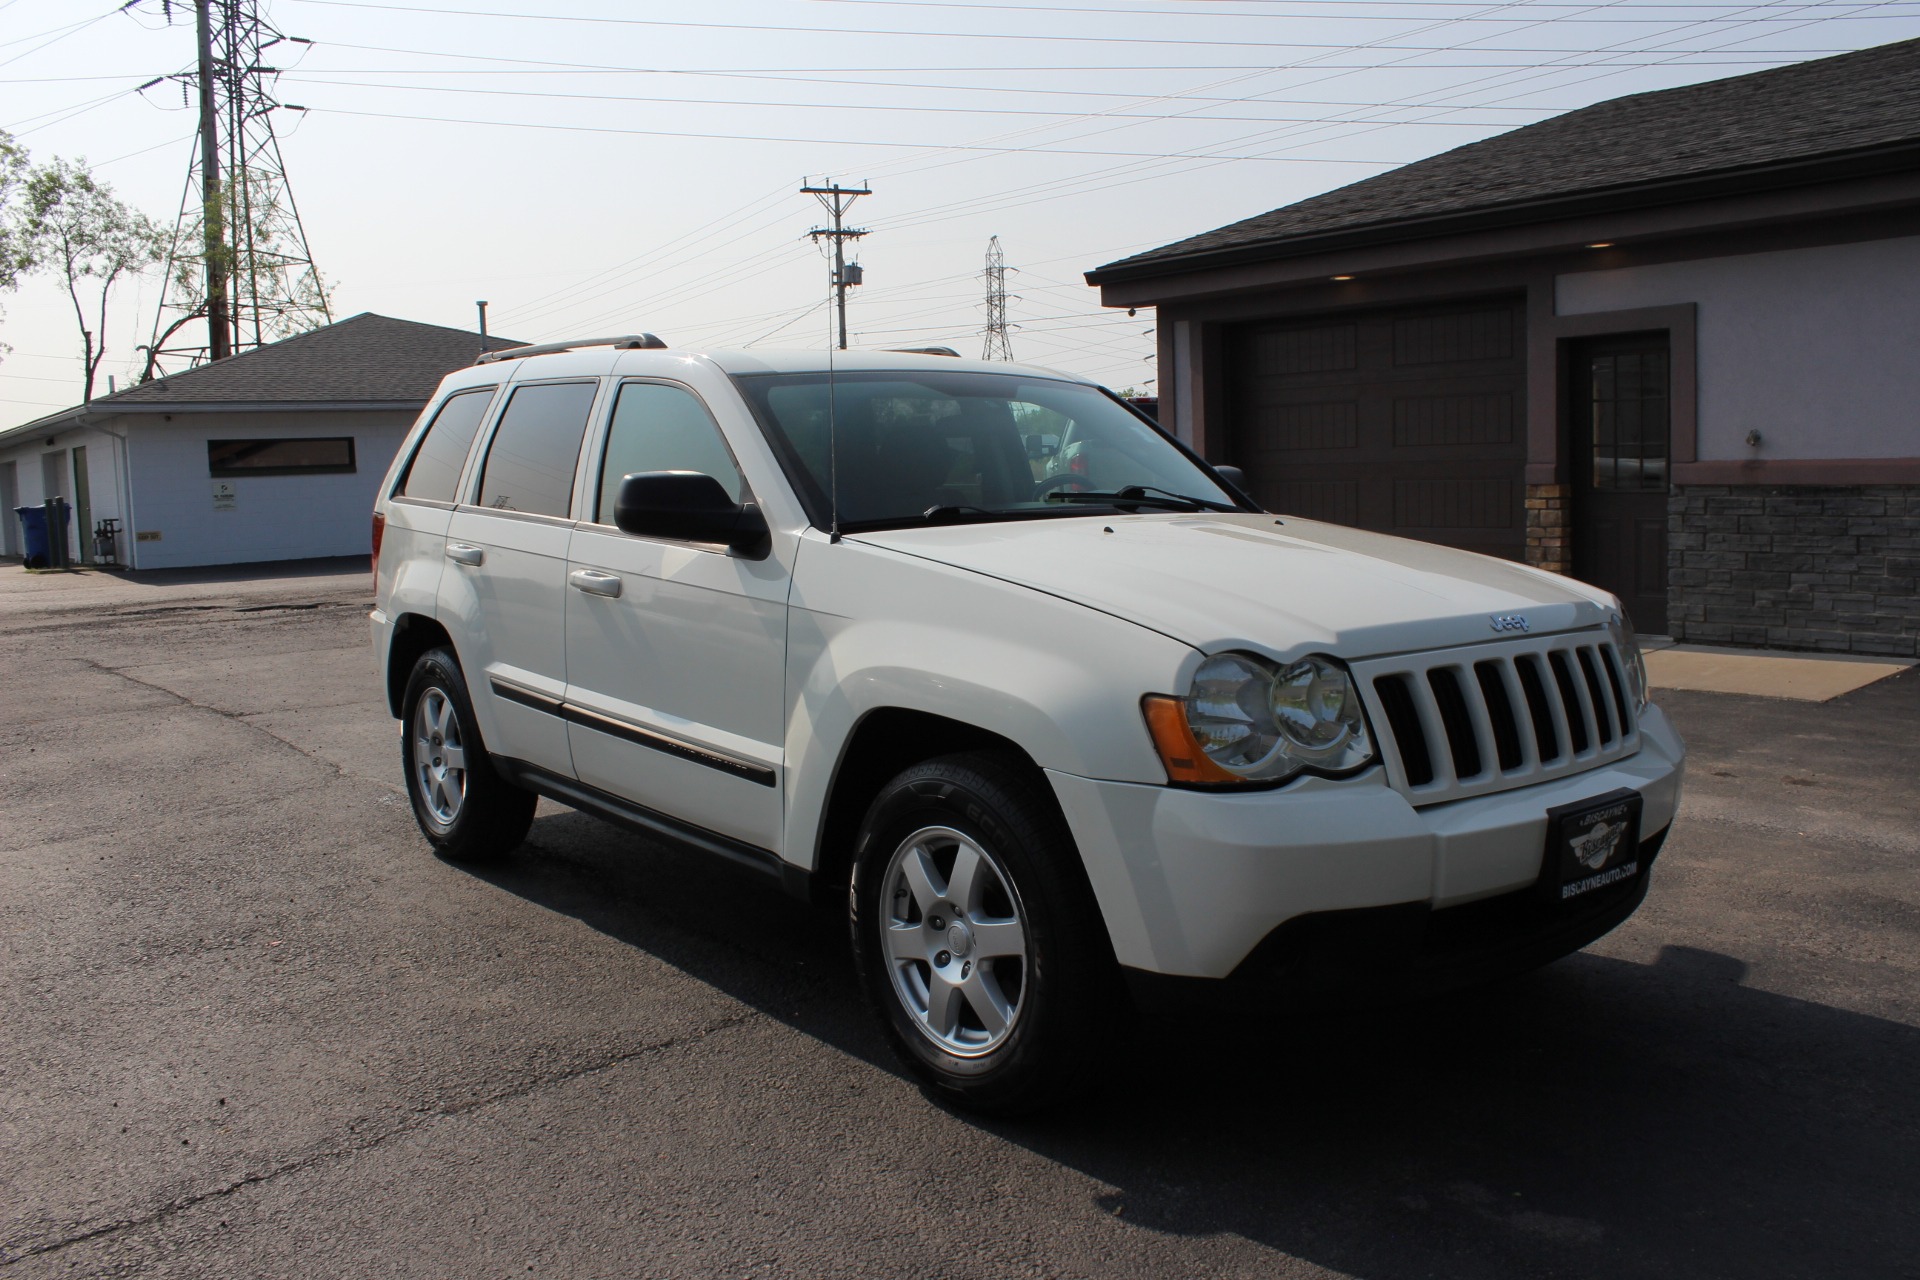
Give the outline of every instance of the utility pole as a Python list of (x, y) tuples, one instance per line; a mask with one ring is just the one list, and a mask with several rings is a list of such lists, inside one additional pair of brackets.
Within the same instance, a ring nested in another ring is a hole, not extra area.
[[(275, 113), (306, 109), (277, 101), (271, 88), (280, 72), (269, 53), (277, 47), (309, 45), (310, 41), (278, 32), (261, 12), (270, 0), (192, 0), (198, 65), (168, 78), (181, 83), (184, 106), (198, 92), (198, 128), (141, 380), (237, 354), (332, 321), (326, 286), (315, 268), (285, 170), (273, 122)], [(158, 9), (169, 24), (189, 8), (185, 0), (158, 0)], [(156, 0), (127, 0), (123, 8), (154, 4)]]
[(1007, 320), (1004, 258), (998, 238), (996, 234), (990, 238), (986, 255), (984, 275), (987, 287), (986, 301), (988, 320), (984, 335), (982, 360), (1012, 361), (1009, 331), (1010, 327)]
[(838, 321), (838, 348), (847, 350), (846, 292), (848, 287), (862, 283), (863, 272), (858, 263), (848, 265), (844, 259), (844, 244), (846, 240), (865, 237), (867, 230), (843, 227), (843, 216), (857, 198), (870, 193), (870, 187), (864, 183), (859, 189), (843, 187), (830, 181), (824, 186), (803, 185), (801, 193), (814, 195), (833, 217), (832, 228), (815, 228), (809, 233), (816, 243), (824, 236), (833, 240), (833, 262), (831, 284), (837, 295)]
[(205, 302), (209, 331), (208, 358), (214, 361), (230, 355), (223, 208), (219, 171), (220, 162), (212, 42), (211, 0), (196, 0), (200, 122), (202, 221), (204, 250)]

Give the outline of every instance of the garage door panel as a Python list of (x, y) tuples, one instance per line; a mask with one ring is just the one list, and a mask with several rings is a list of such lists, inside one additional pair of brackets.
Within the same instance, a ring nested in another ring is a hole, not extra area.
[(1509, 391), (1394, 397), (1392, 445), (1397, 449), (1412, 447), (1510, 445), (1516, 442), (1514, 397)]
[(1392, 485), (1395, 526), (1401, 528), (1478, 530), (1493, 537), (1512, 526), (1521, 503), (1513, 485), (1502, 478), (1464, 480), (1448, 477), (1394, 479)]
[(1275, 487), (1269, 508), (1287, 515), (1351, 526), (1360, 523), (1360, 486), (1358, 480), (1326, 480), (1283, 482)]
[(1269, 452), (1311, 451), (1353, 449), (1359, 445), (1358, 406), (1354, 400), (1269, 405), (1260, 409), (1254, 414), (1260, 449)]
[(1393, 362), (1400, 366), (1468, 363), (1512, 359), (1516, 351), (1515, 309), (1508, 305), (1404, 317), (1393, 321)]
[(1519, 558), (1524, 554), (1524, 376), (1522, 310), (1516, 303), (1483, 301), (1441, 308), (1412, 308), (1328, 321), (1298, 321), (1243, 328), (1230, 354), (1230, 460), (1245, 468), (1254, 495), (1274, 510)]
[(1350, 322), (1303, 327), (1295, 326), (1263, 331), (1254, 340), (1256, 362), (1270, 376), (1292, 376), (1338, 370), (1351, 370), (1357, 366), (1357, 326)]

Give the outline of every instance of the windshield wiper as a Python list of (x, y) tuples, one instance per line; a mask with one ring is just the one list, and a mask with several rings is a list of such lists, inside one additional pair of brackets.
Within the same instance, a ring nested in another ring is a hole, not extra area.
[(931, 506), (921, 513), (921, 520), (927, 523), (945, 523), (956, 522), (964, 515), (975, 514), (991, 518), (998, 517), (1001, 513), (978, 506), (967, 504), (946, 504)]
[(1190, 496), (1148, 485), (1130, 485), (1116, 491), (1107, 492), (1087, 491), (1056, 491), (1047, 495), (1047, 500), (1069, 503), (1096, 503), (1110, 505), (1142, 505), (1174, 510), (1236, 512), (1241, 509), (1233, 505)]

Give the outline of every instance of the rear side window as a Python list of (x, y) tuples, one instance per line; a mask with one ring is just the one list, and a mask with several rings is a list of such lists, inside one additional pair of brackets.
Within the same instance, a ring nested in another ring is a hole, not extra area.
[(597, 386), (596, 382), (525, 385), (514, 390), (490, 445), (481, 480), (480, 504), (488, 508), (564, 517), (570, 510), (574, 472)]
[(436, 414), (401, 484), (400, 495), (427, 500), (454, 502), (457, 482), (473, 439), (496, 388), (489, 387), (460, 393), (449, 398)]
[(744, 482), (718, 428), (702, 403), (691, 393), (676, 386), (629, 382), (620, 388), (603, 459), (595, 520), (611, 524), (619, 486), (625, 475), (638, 472), (669, 471), (696, 471), (716, 478), (734, 501), (741, 502)]

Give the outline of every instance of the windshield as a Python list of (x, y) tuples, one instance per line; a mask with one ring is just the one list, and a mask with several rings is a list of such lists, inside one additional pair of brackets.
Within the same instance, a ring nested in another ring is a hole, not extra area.
[[(1096, 513), (1117, 509), (1192, 509), (1196, 506), (1238, 509), (1238, 502), (1168, 438), (1094, 387), (1022, 376), (972, 372), (846, 373), (837, 375), (830, 390), (826, 371), (786, 375), (745, 375), (736, 379), (782, 457), (816, 524), (829, 523), (830, 435), (838, 452), (838, 514), (842, 528)], [(829, 433), (830, 407), (837, 422)]]

